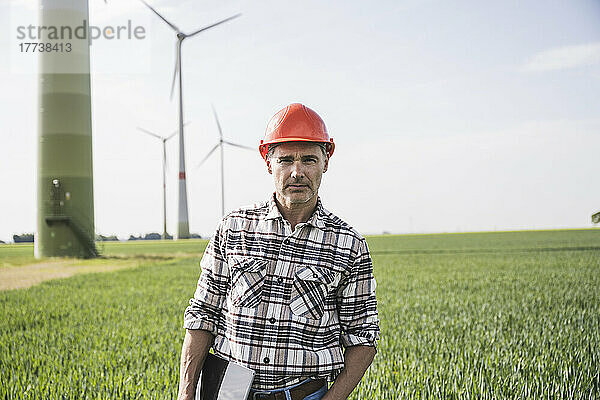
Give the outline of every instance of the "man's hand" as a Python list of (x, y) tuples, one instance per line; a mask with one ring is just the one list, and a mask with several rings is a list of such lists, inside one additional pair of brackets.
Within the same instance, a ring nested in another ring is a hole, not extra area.
[(195, 396), (197, 382), (205, 359), (212, 344), (214, 337), (211, 332), (203, 330), (191, 330), (187, 329), (182, 348), (181, 357), (181, 364), (178, 400), (194, 400)]
[(376, 353), (375, 348), (370, 346), (353, 346), (347, 348), (344, 355), (345, 357), (344, 368), (338, 376), (332, 386), (321, 400), (346, 400), (351, 393), (360, 381), (362, 377), (372, 362)]

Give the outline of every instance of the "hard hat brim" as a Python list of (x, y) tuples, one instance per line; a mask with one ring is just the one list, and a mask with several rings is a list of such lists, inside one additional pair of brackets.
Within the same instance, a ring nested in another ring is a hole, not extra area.
[(259, 151), (262, 157), (266, 160), (266, 157), (269, 150), (269, 145), (273, 144), (277, 144), (287, 142), (302, 142), (323, 143), (327, 144), (327, 152), (330, 158), (334, 152), (335, 146), (333, 138), (329, 138), (329, 140), (317, 140), (313, 139), (296, 137), (296, 138), (284, 137), (286, 138), (279, 138), (270, 140), (264, 144), (262, 140), (259, 146)]

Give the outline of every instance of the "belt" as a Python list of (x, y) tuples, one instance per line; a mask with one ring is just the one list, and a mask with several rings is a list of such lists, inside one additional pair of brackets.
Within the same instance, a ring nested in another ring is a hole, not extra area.
[[(301, 400), (320, 389), (327, 384), (324, 378), (317, 380), (311, 380), (304, 383), (298, 386), (292, 388), (288, 390), (291, 398), (291, 400)], [(262, 394), (260, 390), (253, 394), (250, 394), (249, 400), (286, 400), (285, 390), (281, 390), (281, 391), (273, 393), (266, 394)]]

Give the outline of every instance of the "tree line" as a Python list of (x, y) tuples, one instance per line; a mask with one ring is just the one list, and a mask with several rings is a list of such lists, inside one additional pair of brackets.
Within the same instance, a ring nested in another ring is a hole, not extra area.
[[(162, 240), (162, 235), (155, 232), (144, 234), (137, 235), (139, 236), (130, 235), (127, 241), (146, 240)], [(17, 234), (13, 235), (13, 243), (34, 243), (34, 233), (25, 233), (19, 235)], [(98, 234), (100, 235), (96, 235), (96, 241), (119, 241), (119, 238), (115, 235), (111, 235), (107, 236)], [(190, 235), (190, 238), (195, 239), (202, 239), (201, 235), (200, 235), (194, 233)], [(167, 234), (167, 240), (172, 240), (174, 236)], [(5, 242), (0, 240), (0, 244)]]

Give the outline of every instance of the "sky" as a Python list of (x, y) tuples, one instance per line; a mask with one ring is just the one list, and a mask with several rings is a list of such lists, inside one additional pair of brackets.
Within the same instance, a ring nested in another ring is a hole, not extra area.
[[(243, 16), (185, 41), (183, 45), (184, 110), (190, 232), (211, 235), (221, 217), (219, 159), (216, 153), (203, 166), (195, 168), (219, 137), (210, 104), (216, 108), (226, 139), (257, 148), (270, 116), (287, 104), (300, 101), (320, 114), (337, 146), (319, 192), (325, 206), (364, 234), (449, 232), (592, 227), (591, 214), (600, 211), (600, 156), (600, 3), (596, 0), (544, 1), (345, 1), (147, 0), (154, 7), (186, 33), (240, 12)], [(124, 237), (162, 230), (161, 142), (137, 130), (138, 126), (166, 136), (177, 128), (177, 103), (169, 98), (175, 55), (175, 33), (138, 0), (89, 0), (90, 24), (99, 26), (131, 24), (145, 27), (145, 39), (93, 40), (91, 48), (91, 65), (95, 222), (96, 233)], [(19, 52), (18, 26), (38, 23), (36, 0), (2, 0), (0, 10), (0, 240), (11, 241), (13, 234), (36, 231), (37, 56)], [(273, 190), (273, 182), (258, 152), (225, 147), (225, 201), (226, 211), (267, 199)], [(168, 142), (167, 220), (169, 233), (175, 233), (177, 215), (177, 140)]]

